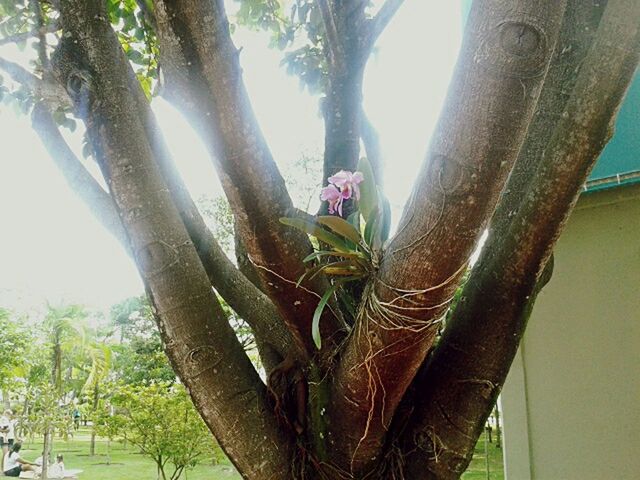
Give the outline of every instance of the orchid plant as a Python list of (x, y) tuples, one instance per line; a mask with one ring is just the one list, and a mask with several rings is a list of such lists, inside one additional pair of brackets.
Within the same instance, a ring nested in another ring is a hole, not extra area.
[[(341, 298), (355, 317), (353, 303), (344, 290), (345, 283), (366, 280), (378, 266), (379, 253), (389, 234), (390, 220), (390, 204), (378, 190), (372, 170), (367, 160), (363, 158), (359, 163), (357, 171), (353, 172), (342, 170), (328, 178), (328, 185), (321, 190), (320, 199), (327, 202), (330, 215), (317, 216), (311, 220), (303, 218), (280, 218), (282, 223), (307, 233), (315, 240), (316, 250), (305, 258), (304, 262), (312, 266), (298, 279), (298, 286), (305, 279), (309, 280), (322, 272), (331, 279), (332, 285), (322, 296), (314, 313), (312, 325), (312, 334), (315, 345), (320, 349), (321, 343), (319, 324), (321, 315), (327, 303), (334, 293), (341, 293)], [(343, 205), (348, 199), (355, 203), (353, 211), (347, 218), (343, 218)]]

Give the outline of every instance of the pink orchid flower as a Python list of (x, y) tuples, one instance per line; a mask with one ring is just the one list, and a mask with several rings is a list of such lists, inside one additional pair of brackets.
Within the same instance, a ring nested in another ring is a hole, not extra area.
[(328, 182), (334, 185), (340, 189), (343, 199), (347, 200), (353, 197), (358, 201), (360, 197), (360, 192), (358, 184), (362, 182), (364, 178), (361, 172), (353, 172), (341, 170), (334, 175), (328, 178)]
[(344, 199), (343, 194), (335, 185), (331, 184), (322, 189), (321, 191), (320, 200), (329, 202), (329, 213), (333, 215), (337, 211), (340, 216), (342, 216), (342, 204)]

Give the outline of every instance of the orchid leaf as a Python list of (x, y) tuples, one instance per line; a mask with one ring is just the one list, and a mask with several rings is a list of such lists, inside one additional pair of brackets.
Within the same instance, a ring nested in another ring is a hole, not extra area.
[(356, 315), (356, 309), (354, 304), (353, 299), (348, 293), (346, 293), (344, 289), (338, 290), (338, 296), (340, 300), (347, 310), (351, 317), (355, 319)]
[(381, 235), (383, 244), (389, 237), (391, 222), (391, 209), (389, 200), (385, 196), (381, 195), (383, 210), (383, 219), (381, 223)]
[(321, 348), (321, 343), (320, 326), (319, 326), (321, 315), (328, 301), (332, 295), (339, 286), (341, 282), (336, 282), (326, 291), (320, 300), (314, 312), (312, 323), (312, 337), (315, 344), (318, 350), (322, 349)]
[(362, 215), (366, 220), (368, 222), (371, 217), (372, 212), (378, 208), (378, 192), (374, 174), (369, 162), (365, 156), (359, 160), (358, 169), (362, 174), (364, 179), (359, 186), (360, 190), (360, 198), (358, 203), (359, 209)]
[(367, 260), (368, 256), (364, 253), (360, 252), (343, 252), (322, 250), (320, 251), (316, 251), (312, 253), (303, 259), (303, 262), (307, 263), (307, 262), (325, 257), (332, 256), (343, 258), (347, 258), (355, 260)]
[(304, 280), (308, 277), (309, 280), (315, 277), (322, 269), (325, 265), (326, 264), (318, 264), (320, 265), (316, 265), (301, 275), (296, 284), (296, 288), (300, 286), (303, 281)]
[(362, 270), (359, 265), (354, 263), (350, 261), (340, 261), (324, 265), (322, 269), (325, 274), (332, 275), (343, 275), (345, 276), (362, 273)]
[(351, 213), (347, 219), (347, 222), (353, 226), (361, 237), (360, 218), (360, 212), (358, 211), (354, 211), (356, 212)]
[(321, 216), (317, 217), (318, 224), (319, 223), (329, 228), (346, 239), (350, 240), (357, 245), (361, 244), (362, 239), (358, 231), (352, 225), (342, 218), (337, 216)]
[(339, 251), (347, 252), (353, 251), (348, 246), (345, 240), (314, 223), (300, 218), (292, 218), (285, 217), (280, 218), (280, 222), (286, 225), (290, 226), (315, 237), (320, 241), (329, 245)]
[(387, 199), (380, 194), (380, 205), (382, 206), (382, 210), (377, 217), (374, 231), (372, 248), (375, 250), (380, 250), (387, 239), (389, 235), (391, 215), (390, 209), (390, 205)]
[(377, 206), (370, 214), (366, 219), (364, 234), (364, 239), (367, 245), (373, 248), (373, 242), (375, 234), (377, 228), (378, 218), (378, 211)]

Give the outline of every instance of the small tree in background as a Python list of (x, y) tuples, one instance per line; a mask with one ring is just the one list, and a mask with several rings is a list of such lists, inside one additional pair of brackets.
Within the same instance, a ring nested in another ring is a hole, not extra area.
[(149, 302), (145, 296), (138, 296), (129, 298), (111, 307), (110, 316), (112, 324), (119, 330), (119, 344), (110, 346), (113, 352), (113, 370), (117, 378), (124, 383), (131, 384), (140, 384), (149, 381), (160, 381), (173, 382), (176, 377), (163, 350), (160, 334), (157, 330)]
[(4, 308), (0, 308), (0, 389), (2, 393), (4, 408), (10, 408), (9, 400), (9, 396), (14, 386), (15, 388), (13, 379), (23, 363), (30, 344), (30, 332), (22, 326), (20, 321), (16, 321), (13, 317), (12, 312)]
[(142, 453), (153, 459), (157, 467), (158, 479), (167, 480), (177, 480), (185, 470), (195, 467), (203, 458), (221, 455), (207, 428), (195, 409), (182, 385), (161, 382), (147, 385), (123, 385), (116, 390), (112, 398), (112, 403), (115, 413), (104, 409), (102, 418), (98, 419), (99, 423), (98, 429), (99, 433), (109, 438), (120, 437), (137, 446)]
[(19, 421), (31, 435), (42, 435), (44, 439), (42, 457), (42, 471), (41, 478), (47, 479), (48, 462), (54, 437), (56, 433), (65, 438), (69, 436), (73, 428), (72, 417), (69, 408), (60, 404), (60, 394), (57, 387), (48, 383), (44, 383), (30, 387), (27, 393), (28, 400), (31, 407), (28, 413), (24, 413)]

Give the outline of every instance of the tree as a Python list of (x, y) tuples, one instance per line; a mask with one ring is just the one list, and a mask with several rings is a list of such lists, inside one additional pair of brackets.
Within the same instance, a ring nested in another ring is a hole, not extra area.
[(14, 320), (12, 312), (6, 309), (0, 307), (0, 390), (2, 390), (3, 401), (5, 404), (5, 408), (9, 408), (9, 392), (12, 386), (12, 381), (15, 376), (16, 370), (22, 365), (22, 360), (29, 348), (31, 339), (28, 329), (23, 326), (19, 320)]
[(60, 423), (65, 420), (70, 424), (70, 416), (68, 412), (64, 413), (61, 408), (65, 394), (63, 383), (63, 372), (69, 364), (69, 353), (75, 348), (80, 337), (79, 330), (79, 323), (87, 318), (87, 313), (82, 305), (68, 305), (57, 307), (49, 305), (48, 310), (43, 322), (43, 331), (46, 348), (50, 351), (50, 364), (51, 380), (49, 385), (37, 385), (33, 399), (37, 401), (32, 410), (38, 417), (31, 422), (38, 426), (38, 432), (43, 435), (43, 454), (42, 477), (47, 478), (48, 464), (53, 443), (53, 436)]
[[(590, 170), (611, 135), (617, 109), (635, 72), (639, 53), (640, 3), (635, 0), (584, 2), (576, 0), (475, 0), (471, 11), (454, 77), (428, 152), (396, 233), (387, 240), (373, 226), (383, 219), (384, 205), (372, 183), (381, 185), (379, 150), (361, 109), (364, 68), (377, 39), (403, 1), (385, 0), (374, 10), (367, 1), (295, 0), (291, 17), (277, 0), (242, 0), (239, 19), (271, 29), (292, 71), (322, 94), (325, 140), (322, 182), (341, 170), (355, 172), (359, 162), (361, 136), (372, 172), (361, 185), (370, 201), (346, 200), (341, 213), (358, 220), (370, 242), (365, 246), (341, 221), (314, 218), (295, 208), (254, 115), (242, 79), (240, 60), (222, 0), (61, 0), (29, 2), (2, 1), (8, 42), (34, 37), (39, 56), (33, 73), (2, 59), (0, 67), (20, 86), (8, 95), (31, 111), (34, 127), (70, 182), (133, 257), (143, 278), (168, 357), (206, 423), (244, 478), (456, 478), (464, 471), (510, 366), (535, 298), (551, 274), (551, 252)], [(208, 146), (233, 213), (239, 270), (227, 257), (209, 230), (177, 174), (148, 105), (158, 65), (162, 72), (162, 94), (185, 113)], [(58, 124), (73, 121), (71, 116), (85, 124), (88, 150), (101, 167), (108, 193), (87, 173), (61, 137)], [(234, 334), (216, 293), (252, 327), (268, 379), (263, 383)], [(438, 330), (481, 234), (488, 227), (488, 239), (440, 336)], [(320, 243), (293, 227), (307, 225)], [(345, 288), (337, 275), (347, 275), (352, 282)], [(52, 34), (58, 43), (46, 45)]]
[[(90, 415), (94, 418), (100, 405), (101, 395), (111, 367), (111, 349), (106, 345), (102, 343), (94, 343), (86, 346), (85, 349), (91, 359), (91, 366), (88, 377), (83, 387), (83, 392), (89, 397), (90, 409)], [(96, 429), (94, 425), (91, 432), (90, 451), (90, 455), (94, 457), (95, 453)]]
[(31, 435), (36, 434), (44, 436), (42, 456), (43, 460), (42, 465), (41, 478), (46, 479), (54, 435), (57, 431), (62, 437), (67, 438), (72, 429), (72, 422), (70, 409), (60, 404), (60, 393), (53, 383), (49, 382), (30, 386), (26, 395), (30, 408), (28, 412), (23, 412), (21, 422)]
[(163, 351), (160, 335), (155, 326), (150, 306), (146, 297), (131, 297), (111, 307), (111, 322), (120, 329), (120, 344), (111, 346), (113, 353), (113, 370), (118, 380), (124, 383), (133, 385), (151, 381), (159, 381), (170, 382), (175, 380), (175, 375)]
[[(182, 385), (162, 383), (134, 386), (122, 386), (116, 390), (112, 398), (112, 404), (116, 413), (105, 410), (100, 419), (98, 429), (109, 438), (119, 437), (123, 438), (140, 448), (141, 452), (154, 460), (158, 470), (158, 479), (167, 480), (177, 480), (185, 470), (195, 467), (205, 456), (214, 454), (214, 444), (206, 426), (193, 407)], [(173, 471), (169, 470), (169, 465), (173, 465)]]

